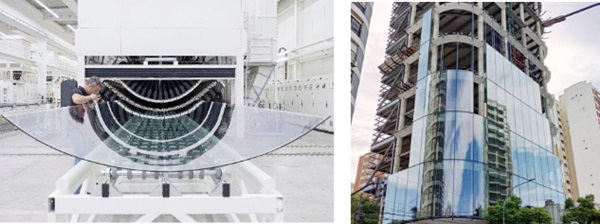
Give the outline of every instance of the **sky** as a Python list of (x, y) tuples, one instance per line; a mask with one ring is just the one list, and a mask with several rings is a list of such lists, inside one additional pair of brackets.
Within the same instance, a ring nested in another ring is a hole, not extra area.
[[(551, 72), (551, 78), (548, 84), (548, 89), (551, 94), (555, 94), (555, 98), (566, 88), (580, 81), (588, 81), (598, 88), (600, 87), (600, 66), (596, 66), (596, 60), (600, 58), (600, 10), (599, 6), (567, 18), (564, 22), (556, 24), (546, 29), (544, 40), (548, 48), (548, 54), (544, 62)], [(385, 50), (392, 3), (388, 2), (376, 2), (374, 5), (373, 14), (371, 18), (365, 56), (352, 124), (351, 156), (352, 160), (351, 173), (351, 182), (355, 182), (358, 157), (369, 151), (371, 144), (381, 76), (377, 67), (382, 63), (385, 57)], [(592, 4), (588, 2), (580, 3), (563, 3), (554, 2), (542, 4), (542, 12), (547, 11), (541, 16), (544, 20), (569, 13)]]

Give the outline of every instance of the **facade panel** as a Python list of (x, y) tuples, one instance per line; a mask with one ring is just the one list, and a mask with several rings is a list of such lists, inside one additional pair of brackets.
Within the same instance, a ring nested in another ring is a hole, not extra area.
[[(495, 81), (489, 76), (485, 77), (486, 101), (486, 116), (476, 114), (474, 107), (475, 78), (479, 75), (467, 70), (444, 70), (426, 75), (420, 79), (417, 86), (416, 107), (422, 108), (415, 114), (412, 138), (416, 140), (411, 146), (417, 153), (411, 156), (410, 167), (389, 176), (383, 223), (438, 217), (481, 217), (486, 206), (497, 203), (507, 197), (512, 186), (535, 179), (531, 182), (515, 188), (512, 193), (522, 198), (525, 206), (543, 207), (548, 199), (560, 204), (566, 199), (562, 192), (562, 177), (558, 161), (546, 139), (550, 139), (548, 121), (544, 114), (540, 113), (542, 104), (536, 104), (535, 98), (541, 98), (539, 91), (534, 91), (538, 84), (489, 45), (485, 46), (487, 68), (485, 75), (492, 74)], [(518, 93), (513, 87), (513, 78), (519, 80)]]

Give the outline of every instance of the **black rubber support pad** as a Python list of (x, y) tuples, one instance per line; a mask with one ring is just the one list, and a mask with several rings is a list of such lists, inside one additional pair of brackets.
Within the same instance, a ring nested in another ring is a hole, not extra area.
[(235, 68), (85, 68), (85, 77), (96, 76), (102, 78), (171, 78), (175, 77), (192, 78), (235, 78)]
[(102, 186), (102, 197), (104, 198), (108, 198), (109, 196), (109, 184), (107, 183), (103, 183)]
[(162, 194), (163, 198), (169, 198), (170, 196), (170, 188), (169, 184), (165, 183), (163, 184), (162, 185)]
[(223, 186), (223, 197), (230, 197), (230, 184), (228, 183), (224, 183)]

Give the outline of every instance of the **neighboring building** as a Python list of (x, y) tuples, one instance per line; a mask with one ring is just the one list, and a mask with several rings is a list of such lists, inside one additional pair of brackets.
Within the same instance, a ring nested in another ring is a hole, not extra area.
[(565, 143), (569, 139), (567, 127), (564, 125), (565, 121), (561, 116), (563, 115), (558, 101), (552, 97), (551, 100), (551, 109), (549, 110), (551, 127), (551, 131), (553, 138), (553, 150), (560, 160), (563, 174), (563, 192), (567, 198), (570, 198), (576, 200), (579, 196), (577, 186), (577, 180), (571, 147)]
[[(374, 167), (378, 165), (382, 156), (378, 154), (369, 152), (359, 157), (359, 161), (357, 169), (356, 179), (353, 185), (353, 192), (358, 190), (363, 187), (369, 182), (369, 178), (373, 175), (374, 171)], [(378, 172), (373, 176), (372, 183), (377, 183), (380, 178), (385, 177), (383, 172)], [(375, 192), (376, 185), (373, 185), (373, 187), (369, 187), (365, 192), (371, 195)]]
[(548, 203), (564, 204), (562, 165), (553, 148), (553, 140), (549, 121), (552, 97), (546, 90), (551, 75), (543, 62), (548, 50), (542, 39), (543, 29), (539, 15), (542, 10), (541, 3), (454, 3), (398, 2), (393, 5), (385, 61), (379, 67), (382, 73), (380, 99), (376, 115), (374, 140), (370, 151), (382, 155), (383, 165), (379, 171), (389, 174), (383, 208), (382, 223), (410, 222), (423, 219), (450, 219), (458, 223), (481, 219), (488, 206), (496, 204), (511, 194), (520, 196), (524, 206), (543, 207)]
[(329, 131), (333, 131), (334, 120), (333, 115), (333, 92), (334, 88), (333, 65), (334, 54), (333, 49), (333, 0), (312, 0), (308, 1), (280, 0), (277, 4), (278, 30), (277, 45), (280, 55), (275, 71), (261, 96), (260, 106), (275, 109), (297, 112), (323, 115), (332, 117), (317, 128)]
[(352, 120), (358, 88), (360, 83), (361, 72), (362, 68), (368, 35), (370, 19), (372, 14), (373, 6), (373, 2), (353, 2), (351, 8), (351, 80), (352, 87), (351, 92), (351, 120)]
[(574, 199), (590, 194), (600, 197), (600, 180), (596, 171), (598, 161), (600, 158), (600, 96), (598, 90), (590, 83), (583, 81), (571, 86), (564, 90), (563, 94), (559, 96), (559, 102), (561, 123), (564, 130), (564, 144), (566, 147), (566, 155), (570, 163), (563, 165), (574, 178), (571, 182)]

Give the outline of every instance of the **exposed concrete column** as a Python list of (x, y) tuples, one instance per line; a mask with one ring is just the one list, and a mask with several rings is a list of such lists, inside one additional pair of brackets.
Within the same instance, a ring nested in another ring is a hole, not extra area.
[(38, 95), (36, 98), (36, 102), (41, 102), (42, 96), (45, 101), (46, 99), (46, 86), (47, 64), (47, 44), (45, 39), (39, 39), (37, 43), (36, 51), (34, 55), (34, 59), (36, 63), (37, 71), (37, 83)]
[[(507, 7), (501, 7), (501, 22), (502, 30), (507, 31), (508, 31), (507, 27), (507, 23), (506, 19), (507, 15), (506, 10), (513, 10), (511, 9), (507, 9)], [(505, 51), (505, 57), (508, 58), (508, 37), (505, 37), (503, 41), (503, 43)]]
[(412, 5), (411, 7), (410, 22), (410, 26), (412, 26), (416, 21), (416, 11), (417, 13), (416, 5)]
[(404, 76), (402, 81), (405, 83), (408, 83), (409, 78), (411, 74), (410, 65), (406, 63), (405, 64), (405, 69), (404, 67), (405, 71)]
[(398, 126), (397, 130), (402, 130), (403, 127), (405, 123), (405, 116), (407, 100), (406, 98), (400, 98), (400, 110), (398, 122)]
[[(537, 33), (540, 39), (541, 37), (542, 39), (541, 23), (541, 21), (536, 21), (536, 27)], [(534, 2), (534, 3), (536, 6), (536, 8), (539, 8), (541, 3), (537, 2)]]
[(400, 171), (400, 165), (401, 161), (400, 157), (401, 153), (402, 143), (403, 138), (398, 138), (397, 137), (396, 142), (393, 161), (392, 173), (396, 173)]
[[(520, 13), (520, 17), (522, 22), (525, 23), (524, 6), (522, 5), (526, 3), (520, 3), (519, 6)], [(521, 37), (521, 42), (522, 46), (527, 47), (526, 42), (526, 33), (524, 28), (522, 28), (521, 31), (522, 39)], [(524, 51), (523, 53), (525, 53)]]
[[(399, 171), (400, 167), (400, 158), (403, 138), (397, 138), (396, 141), (395, 149), (394, 153), (394, 157), (393, 161), (394, 161), (392, 172), (393, 173), (395, 173)], [(396, 131), (402, 130), (404, 126), (405, 122), (405, 115), (406, 109), (407, 99), (403, 98), (400, 98), (400, 107), (398, 123), (398, 127)]]
[(407, 33), (407, 46), (412, 46), (413, 42), (412, 44), (413, 40), (413, 35), (415, 34), (408, 32)]
[[(484, 17), (483, 13), (477, 17), (477, 21), (478, 31), (477, 35), (478, 39), (482, 41), (484, 44), (480, 49), (479, 47), (478, 56), (478, 66), (477, 70), (479, 75), (483, 76), (484, 72), (484, 65), (485, 61), (484, 56), (485, 43), (484, 33), (483, 28), (484, 30), (484, 21), (483, 19)], [(478, 5), (479, 8), (483, 10), (483, 3), (480, 2)]]
[[(527, 35), (524, 28), (522, 28), (521, 31), (521, 37), (522, 35), (521, 42), (522, 46), (523, 46), (527, 49), (526, 39)], [(525, 72), (528, 76), (529, 74), (529, 67), (527, 64), (529, 59), (530, 53), (528, 52), (522, 52), (526, 60), (525, 63)], [(520, 3), (519, 6), (520, 13), (520, 17), (522, 22), (525, 23), (524, 4), (527, 4), (525, 3)]]

